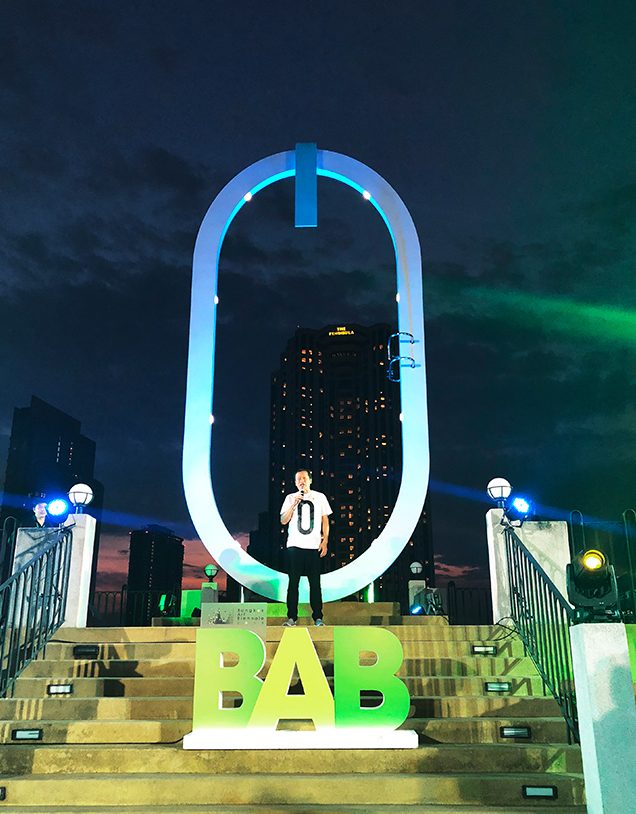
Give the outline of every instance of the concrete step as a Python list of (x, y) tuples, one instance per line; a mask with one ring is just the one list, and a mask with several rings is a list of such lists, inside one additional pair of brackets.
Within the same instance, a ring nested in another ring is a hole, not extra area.
[[(192, 627), (92, 627), (88, 628), (61, 628), (51, 640), (77, 643), (102, 642), (179, 642), (195, 640), (197, 629)], [(514, 636), (507, 628), (498, 625), (462, 626), (450, 626), (442, 617), (405, 617), (402, 621), (417, 619), (417, 624), (404, 625), (400, 624), (384, 625), (403, 641), (412, 640), (450, 640), (495, 642)], [(320, 628), (310, 627), (312, 638), (328, 640), (333, 638), (333, 624)], [(281, 620), (267, 627), (267, 641), (279, 640), (284, 629)]]
[[(197, 775), (194, 783), (191, 777), (177, 774), (145, 774), (126, 775), (114, 774), (32, 775), (28, 777), (9, 777), (2, 782), (6, 789), (6, 804), (16, 808), (32, 806), (37, 799), (47, 801), (48, 806), (81, 806), (118, 805), (124, 809), (130, 806), (158, 805), (162, 806), (203, 805), (213, 800), (216, 805), (378, 805), (407, 806), (438, 803), (485, 805), (518, 805), (523, 801), (522, 788), (529, 780), (528, 774), (415, 774), (398, 776), (378, 772), (373, 774), (307, 775), (251, 774)], [(583, 801), (583, 780), (574, 774), (550, 774), (550, 785), (557, 786), (560, 805), (581, 805)], [(530, 783), (537, 784), (537, 776), (531, 776)]]
[[(73, 698), (86, 697), (193, 696), (193, 676), (137, 677), (93, 678), (75, 677), (71, 679)], [(403, 676), (404, 680), (412, 697), (486, 695), (485, 682), (501, 680), (499, 676), (469, 677), (415, 677)], [(16, 683), (14, 694), (16, 698), (41, 698), (47, 696), (47, 688), (50, 683), (62, 683), (64, 679), (43, 677), (35, 678), (20, 677)], [(496, 697), (524, 697), (531, 696), (544, 697), (543, 684), (539, 677), (513, 677), (509, 676), (504, 679), (511, 684), (511, 690)]]
[[(17, 728), (33, 730), (41, 729), (43, 733), (42, 741), (48, 744), (71, 743), (101, 744), (110, 743), (176, 743), (192, 730), (192, 718), (180, 719), (146, 720), (21, 720)], [(504, 743), (499, 731), (502, 726), (528, 726), (531, 731), (531, 742), (537, 743), (567, 744), (567, 731), (564, 721), (559, 718), (513, 717), (502, 715), (497, 717), (423, 718), (410, 718), (399, 728), (418, 731), (420, 743), (454, 743), (459, 744)], [(14, 723), (0, 723), (0, 743), (9, 744), (13, 742), (11, 732), (17, 727)], [(301, 721), (281, 722), (279, 729), (289, 730), (306, 730), (314, 728), (312, 724)]]
[(427, 773), (488, 772), (496, 765), (498, 772), (557, 773), (580, 773), (582, 769), (580, 749), (576, 746), (505, 743), (486, 745), (428, 744), (415, 749), (393, 750), (351, 750), (344, 761), (342, 753), (334, 750), (273, 750), (266, 753), (261, 750), (184, 750), (181, 746), (125, 745), (88, 746), (83, 744), (53, 746), (32, 744), (15, 744), (4, 748), (2, 756), (3, 771), (9, 774), (69, 774), (82, 773), (88, 765), (93, 773), (112, 772), (116, 766), (120, 773), (169, 773), (204, 774), (253, 773), (263, 771), (270, 773), (337, 774), (348, 773), (354, 765), (356, 773)]
[[(31, 663), (23, 673), (23, 677), (49, 677), (58, 679), (75, 676), (79, 677), (192, 676), (194, 669), (194, 657), (181, 659), (107, 659), (95, 661), (52, 660), (42, 659)], [(537, 677), (536, 669), (529, 657), (506, 658), (477, 656), (442, 656), (438, 658), (405, 658), (397, 675), (403, 676), (497, 676), (501, 678), (510, 676)], [(268, 659), (261, 674), (266, 676), (269, 665)], [(325, 674), (330, 675), (329, 669), (331, 665), (325, 664)], [(367, 662), (374, 663), (374, 659)]]
[[(298, 805), (294, 804), (290, 805), (280, 803), (273, 806), (260, 804), (253, 806), (228, 806), (214, 804), (213, 810), (209, 804), (200, 805), (179, 805), (177, 814), (240, 814), (405, 814), (402, 805)], [(527, 814), (529, 810), (534, 814), (586, 814), (586, 807), (582, 805), (562, 806), (555, 803), (544, 805), (525, 800), (525, 806), (495, 805), (482, 806), (464, 805), (409, 805), (407, 814)], [(39, 805), (13, 809), (13, 811), (24, 811), (30, 814), (108, 814), (118, 814), (121, 806), (66, 806), (62, 807)], [(128, 814), (175, 814), (175, 808), (171, 805), (166, 806), (152, 804), (148, 806), (129, 806), (125, 809)], [(3, 808), (8, 812), (10, 808)]]
[[(192, 696), (172, 697), (145, 697), (75, 698), (71, 695), (67, 697), (55, 697), (35, 699), (10, 699), (0, 700), (0, 720), (12, 721), (35, 720), (71, 720), (75, 719), (110, 720), (161, 720), (187, 718), (192, 716), (193, 701)], [(411, 716), (424, 718), (455, 717), (490, 717), (504, 714), (508, 717), (559, 717), (559, 707), (552, 698), (530, 697), (515, 699), (510, 698), (465, 696), (461, 697), (439, 697), (425, 698), (411, 697)], [(240, 699), (239, 693), (227, 693), (228, 707), (234, 706), (233, 699)]]
[[(473, 655), (471, 649), (472, 645), (497, 647), (495, 656), (511, 658), (516, 657), (521, 658), (525, 656), (522, 641), (509, 638), (497, 643), (478, 641), (471, 642), (439, 640), (429, 641), (407, 640), (402, 643), (404, 658), (438, 657), (460, 657)], [(119, 659), (140, 660), (167, 658), (183, 659), (194, 658), (195, 642), (149, 642), (125, 643), (98, 643), (98, 656), (90, 661)], [(78, 659), (73, 654), (73, 650), (76, 645), (53, 642), (47, 646), (44, 661), (72, 660), (85, 661), (88, 659)], [(334, 650), (333, 640), (316, 640), (314, 645), (321, 660), (333, 660)], [(279, 641), (267, 641), (266, 646), (266, 653), (269, 660), (273, 657), (279, 645)], [(480, 654), (480, 658), (488, 657)]]

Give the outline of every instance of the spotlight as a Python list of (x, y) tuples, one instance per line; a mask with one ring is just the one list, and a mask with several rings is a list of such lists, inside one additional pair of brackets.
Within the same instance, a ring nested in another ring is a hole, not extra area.
[(218, 572), (218, 568), (216, 564), (212, 563), (208, 563), (204, 568), (204, 573), (206, 577), (210, 580), (214, 578)]
[(66, 520), (68, 516), (70, 507), (68, 501), (62, 498), (53, 498), (47, 505), (47, 514), (54, 519), (56, 523), (63, 524)]
[(422, 615), (424, 610), (422, 605), (417, 603), (410, 605), (410, 615)]
[(619, 606), (618, 591), (614, 567), (608, 562), (604, 553), (596, 549), (589, 549), (576, 555), (566, 569), (566, 583), (568, 599), (575, 609), (575, 623), (621, 621)]
[(520, 527), (529, 517), (532, 513), (532, 504), (530, 500), (520, 495), (509, 497), (504, 506), (504, 520), (513, 526)]
[(47, 512), (51, 515), (56, 517), (61, 515), (68, 511), (69, 506), (67, 502), (60, 498), (56, 498), (48, 503), (47, 508)]

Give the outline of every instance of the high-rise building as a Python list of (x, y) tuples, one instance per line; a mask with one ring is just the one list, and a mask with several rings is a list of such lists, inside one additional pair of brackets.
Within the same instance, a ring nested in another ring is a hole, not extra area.
[(163, 594), (173, 596), (178, 595), (181, 589), (184, 553), (183, 539), (167, 528), (157, 525), (148, 525), (143, 529), (132, 531), (130, 535), (130, 547), (127, 586), (127, 598), (126, 613), (128, 623), (141, 624), (149, 624), (152, 617), (160, 615), (160, 601)]
[[(34, 499), (38, 497), (49, 500), (57, 496), (65, 496), (71, 486), (78, 482), (87, 483), (93, 488), (94, 496), (90, 511), (98, 520), (94, 550), (92, 584), (95, 578), (99, 545), (99, 521), (103, 500), (103, 485), (94, 478), (95, 442), (81, 434), (81, 422), (33, 395), (29, 407), (15, 408), (9, 446), (0, 516), (0, 531), (6, 518), (12, 516), (16, 518), (18, 526), (34, 526), (34, 519), (32, 510)], [(0, 582), (9, 575), (13, 551), (5, 551), (4, 563), (0, 563)]]
[[(312, 472), (315, 487), (326, 494), (333, 510), (326, 570), (339, 569), (365, 551), (382, 530), (393, 509), (400, 485), (402, 463), (399, 384), (390, 382), (387, 377), (387, 344), (391, 329), (386, 323), (367, 327), (358, 325), (330, 326), (319, 330), (299, 329), (281, 355), (280, 368), (272, 377), (269, 489), (269, 520), (270, 556), (266, 563), (282, 568), (286, 533), (279, 521), (280, 508), (286, 494), (295, 490), (294, 473), (305, 466)], [(434, 569), (428, 508), (428, 503), (410, 540), (398, 559), (375, 584), (376, 600), (398, 601), (406, 610), (411, 561), (420, 561), (424, 567), (423, 575), (432, 585)], [(263, 534), (261, 529), (258, 548), (263, 549)]]

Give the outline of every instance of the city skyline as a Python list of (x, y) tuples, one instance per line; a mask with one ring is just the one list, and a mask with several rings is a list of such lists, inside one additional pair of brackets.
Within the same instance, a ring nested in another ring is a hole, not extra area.
[[(35, 395), (79, 419), (97, 446), (96, 474), (107, 486), (103, 540), (111, 574), (124, 557), (128, 530), (152, 523), (168, 526), (186, 539), (186, 561), (199, 568), (181, 484), (181, 454), (192, 249), (201, 218), (222, 186), (250, 163), (305, 140), (350, 155), (376, 170), (395, 188), (411, 212), (422, 244), (431, 449), (431, 502), (436, 547), (445, 573), (486, 576), (485, 485), (492, 476), (505, 476), (560, 519), (574, 508), (611, 523), (635, 501), (636, 457), (633, 260), (636, 241), (636, 169), (633, 153), (635, 64), (631, 55), (636, 12), (629, 4), (508, 3), (491, 0), (478, 4), (397, 1), (391, 8), (307, 7), (282, 2), (264, 11), (249, 3), (217, 4), (152, 2), (124, 8), (74, 0), (61, 4), (27, 1), (8, 8), (3, 21), (2, 138), (0, 353), (0, 469), (6, 460), (12, 411)], [(255, 526), (267, 494), (269, 378), (281, 348), (298, 327), (394, 321), (395, 274), (391, 241), (379, 216), (358, 194), (320, 178), (318, 229), (293, 229), (293, 183), (261, 191), (238, 215), (221, 250), (215, 429), (215, 491), (228, 527), (243, 535)]]
[[(271, 376), (271, 401), (268, 520), (264, 539), (260, 528), (258, 552), (264, 554), (266, 563), (284, 571), (286, 532), (279, 519), (280, 508), (285, 495), (296, 490), (288, 485), (297, 469), (305, 467), (311, 471), (316, 488), (325, 494), (333, 510), (328, 552), (322, 569), (327, 572), (341, 568), (367, 551), (382, 531), (392, 513), (401, 483), (402, 447), (400, 385), (388, 379), (388, 342), (395, 329), (386, 323), (370, 325), (347, 323), (312, 329), (298, 328), (282, 349), (278, 368)], [(376, 580), (375, 595), (377, 600), (398, 601), (407, 606), (406, 585), (410, 575), (409, 564), (415, 560), (422, 562), (425, 578), (433, 578), (433, 553), (431, 546), (428, 504), (397, 560)]]

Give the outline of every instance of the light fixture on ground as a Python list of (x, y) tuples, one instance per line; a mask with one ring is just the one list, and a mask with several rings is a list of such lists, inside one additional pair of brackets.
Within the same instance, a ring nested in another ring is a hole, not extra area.
[(568, 599), (575, 609), (575, 623), (590, 622), (621, 622), (618, 591), (614, 567), (609, 563), (604, 553), (597, 549), (589, 549), (576, 555), (566, 569), (566, 583)]
[(100, 645), (96, 643), (80, 643), (73, 646), (73, 658), (77, 660), (95, 660), (99, 658)]
[(511, 682), (503, 681), (492, 681), (484, 683), (484, 688), (485, 692), (489, 693), (493, 693), (512, 692), (512, 686)]
[(47, 684), (47, 695), (52, 696), (67, 695), (71, 695), (73, 692), (73, 687), (72, 683), (56, 683), (52, 684)]
[(69, 499), (73, 505), (76, 513), (83, 513), (84, 507), (90, 504), (93, 499), (94, 495), (92, 488), (88, 485), (83, 483), (78, 483), (71, 487), (68, 494)]

